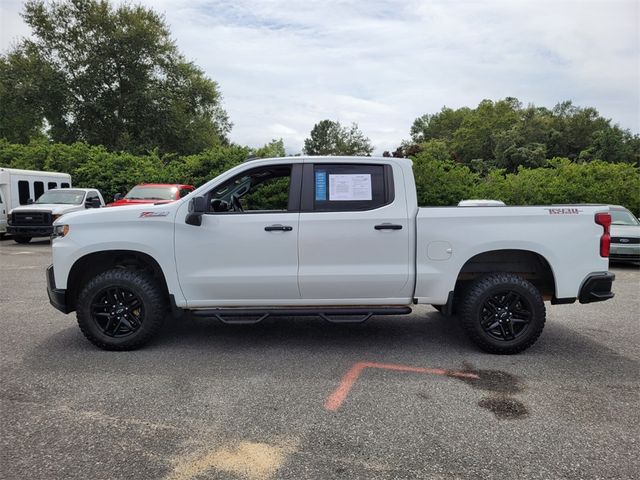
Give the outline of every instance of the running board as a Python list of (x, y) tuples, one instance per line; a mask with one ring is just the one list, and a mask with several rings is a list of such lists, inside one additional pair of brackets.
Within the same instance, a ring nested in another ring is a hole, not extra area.
[(270, 316), (318, 316), (331, 323), (361, 323), (376, 315), (404, 315), (412, 313), (412, 309), (408, 306), (386, 307), (373, 306), (369, 307), (339, 307), (287, 308), (262, 309), (258, 308), (231, 308), (213, 309), (191, 310), (192, 315), (199, 317), (216, 318), (226, 324), (256, 324)]

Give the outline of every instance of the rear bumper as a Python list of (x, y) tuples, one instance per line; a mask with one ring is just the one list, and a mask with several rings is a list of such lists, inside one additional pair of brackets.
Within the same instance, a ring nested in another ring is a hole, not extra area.
[(612, 291), (612, 284), (615, 279), (615, 274), (608, 272), (590, 274), (584, 281), (580, 291), (578, 299), (580, 303), (589, 303), (603, 301), (613, 298), (614, 294)]
[(47, 292), (51, 305), (63, 313), (68, 314), (73, 310), (69, 308), (67, 303), (66, 294), (66, 290), (60, 289), (55, 289), (55, 282), (53, 265), (51, 265), (46, 269), (47, 288)]
[(30, 226), (8, 225), (7, 229), (7, 233), (14, 235), (21, 235), (35, 237), (39, 237), (50, 236), (53, 232), (53, 226)]

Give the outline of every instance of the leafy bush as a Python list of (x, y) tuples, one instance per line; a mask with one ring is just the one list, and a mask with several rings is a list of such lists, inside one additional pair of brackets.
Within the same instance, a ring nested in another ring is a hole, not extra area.
[(250, 148), (233, 145), (219, 145), (198, 154), (183, 157), (161, 156), (155, 151), (142, 155), (135, 155), (125, 152), (110, 152), (102, 146), (91, 146), (85, 143), (63, 144), (50, 144), (43, 142), (33, 142), (26, 145), (12, 144), (0, 139), (0, 166), (12, 168), (66, 172), (71, 174), (74, 186), (99, 188), (108, 200), (116, 193), (124, 193), (138, 183), (184, 183), (199, 186), (228, 169), (244, 161), (251, 152)]
[(450, 160), (446, 159), (446, 145), (442, 142), (435, 140), (424, 144), (424, 150), (413, 158), (413, 167), (417, 190), (418, 204), (422, 206), (431, 205), (435, 206), (454, 205), (460, 200), (471, 196), (475, 186), (479, 179), (478, 175), (465, 166), (457, 164)]
[(566, 158), (555, 158), (549, 161), (548, 167), (531, 169), (520, 167), (515, 174), (505, 174), (503, 170), (494, 170), (478, 183), (473, 191), (475, 197), (499, 199), (510, 205), (527, 205), (561, 203), (599, 203), (624, 205), (637, 215), (640, 211), (640, 172), (637, 166), (624, 163), (615, 164), (599, 161), (584, 163), (575, 163)]

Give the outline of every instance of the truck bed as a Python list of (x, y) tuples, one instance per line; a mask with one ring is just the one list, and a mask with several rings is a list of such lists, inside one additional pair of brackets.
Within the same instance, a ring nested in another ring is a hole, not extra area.
[(594, 220), (595, 213), (608, 211), (608, 206), (575, 206), (487, 207), (442, 207), (418, 208), (416, 214), (416, 297), (419, 303), (444, 304), (453, 288), (460, 272), (478, 270), (480, 263), (496, 262), (496, 269), (505, 268), (508, 263), (519, 262), (517, 252), (522, 251), (535, 252), (552, 270), (556, 298), (575, 298), (584, 279), (592, 272), (607, 272), (609, 259), (597, 255), (603, 230)]

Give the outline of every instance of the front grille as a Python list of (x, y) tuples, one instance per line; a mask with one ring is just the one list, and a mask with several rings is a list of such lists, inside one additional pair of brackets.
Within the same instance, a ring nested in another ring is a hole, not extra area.
[(52, 216), (51, 212), (45, 211), (23, 211), (19, 212), (12, 212), (12, 225), (17, 226), (33, 226), (52, 225)]
[(630, 237), (612, 237), (611, 240), (612, 243), (625, 244), (639, 244), (640, 242), (640, 238)]

